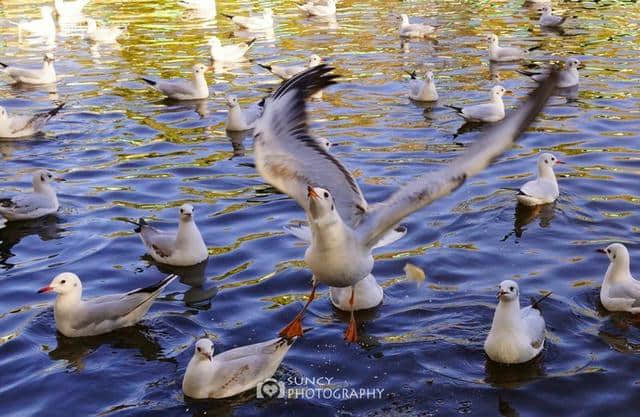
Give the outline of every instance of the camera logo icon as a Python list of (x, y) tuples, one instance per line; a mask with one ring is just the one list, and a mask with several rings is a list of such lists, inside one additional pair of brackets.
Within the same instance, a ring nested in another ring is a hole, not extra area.
[(284, 383), (273, 378), (268, 378), (263, 381), (257, 384), (256, 391), (257, 398), (262, 399), (281, 398), (285, 398), (285, 387)]

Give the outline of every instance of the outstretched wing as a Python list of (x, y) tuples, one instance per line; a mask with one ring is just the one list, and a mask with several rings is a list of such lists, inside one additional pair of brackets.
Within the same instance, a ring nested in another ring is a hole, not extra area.
[(353, 176), (337, 159), (326, 151), (309, 133), (305, 101), (306, 97), (334, 83), (335, 75), (328, 73), (334, 69), (323, 64), (302, 72), (289, 80), (282, 83), (272, 96), (266, 99), (263, 114), (257, 122), (254, 132), (254, 154), (257, 170), (266, 181), (295, 200), (307, 211), (307, 186), (321, 187), (330, 191), (334, 198), (338, 212), (347, 224), (356, 225), (367, 208), (367, 204)]
[(485, 131), (465, 153), (437, 171), (425, 174), (404, 186), (389, 197), (386, 201), (371, 207), (364, 217), (358, 230), (359, 237), (368, 247), (373, 247), (384, 234), (407, 216), (436, 200), (450, 193), (463, 184), (467, 178), (478, 173), (484, 169), (497, 157), (507, 150), (526, 128), (530, 125), (541, 110), (557, 84), (557, 73), (554, 71), (545, 82), (532, 92), (524, 103), (506, 119)]

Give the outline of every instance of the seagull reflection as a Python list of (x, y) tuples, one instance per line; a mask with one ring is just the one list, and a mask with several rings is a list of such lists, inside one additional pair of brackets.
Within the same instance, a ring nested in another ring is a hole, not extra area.
[(205, 117), (209, 114), (208, 103), (206, 99), (196, 100), (176, 100), (168, 98), (165, 98), (158, 101), (157, 104), (162, 104), (167, 106), (167, 110), (173, 112), (188, 111), (192, 110), (198, 114), (201, 119)]
[(540, 220), (539, 225), (543, 228), (549, 227), (555, 215), (555, 203), (540, 205), (531, 207), (520, 204), (517, 204), (515, 210), (514, 232), (517, 238), (521, 238), (528, 224), (539, 218)]
[(506, 401), (501, 397), (503, 396), (499, 396), (498, 399), (498, 410), (501, 416), (508, 417), (519, 417), (519, 413)]
[(233, 155), (230, 159), (237, 157), (241, 157), (245, 156), (246, 149), (244, 145), (244, 139), (252, 134), (251, 129), (246, 131), (226, 131), (226, 135), (230, 140), (233, 150)]
[(544, 364), (543, 359), (544, 353), (523, 364), (503, 364), (493, 361), (487, 357), (485, 365), (485, 382), (495, 387), (504, 388), (516, 388), (541, 377), (545, 376)]
[(47, 241), (62, 238), (62, 235), (65, 230), (59, 226), (62, 222), (56, 215), (50, 215), (38, 219), (23, 221), (8, 222), (4, 224), (4, 227), (0, 228), (0, 269), (10, 269), (15, 265), (5, 262), (14, 255), (10, 250), (19, 243), (22, 239), (32, 235), (38, 235), (42, 241)]
[(146, 255), (144, 258), (151, 261), (159, 271), (165, 274), (175, 274), (179, 276), (179, 281), (191, 288), (183, 294), (183, 301), (187, 306), (200, 309), (208, 309), (211, 305), (211, 300), (218, 293), (218, 288), (211, 282), (207, 282), (205, 274), (208, 261), (206, 260), (194, 266), (186, 267), (177, 267), (153, 262), (150, 256)]

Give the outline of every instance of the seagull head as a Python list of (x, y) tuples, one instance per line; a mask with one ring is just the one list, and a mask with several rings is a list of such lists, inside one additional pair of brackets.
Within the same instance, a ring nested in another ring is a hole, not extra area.
[(209, 45), (213, 47), (220, 47), (221, 45), (221, 41), (216, 36), (212, 36), (208, 41), (208, 45)]
[(227, 95), (226, 98), (227, 105), (229, 108), (233, 108), (238, 105), (238, 100), (236, 96), (234, 95)]
[(539, 9), (537, 10), (543, 14), (548, 15), (546, 14), (551, 14), (551, 6), (549, 5), (544, 5)]
[(82, 284), (79, 278), (76, 274), (69, 272), (65, 272), (60, 274), (53, 278), (49, 285), (38, 290), (38, 293), (43, 293), (52, 291), (59, 294), (63, 295), (68, 294), (76, 294), (81, 295), (82, 289)]
[(321, 59), (319, 55), (315, 54), (314, 54), (310, 56), (309, 63), (309, 67), (314, 67), (320, 64), (321, 63)]
[(44, 56), (43, 60), (46, 64), (50, 64), (54, 62), (55, 60), (54, 55), (50, 53), (46, 53)]
[(618, 264), (629, 263), (629, 254), (627, 248), (622, 244), (618, 243), (614, 243), (603, 249), (597, 249), (597, 252), (601, 253), (606, 254), (612, 264)]
[(518, 285), (515, 281), (509, 280), (505, 280), (500, 283), (498, 292), (497, 297), (499, 301), (512, 301), (518, 299), (519, 295), (519, 289)]
[(409, 23), (409, 19), (407, 14), (401, 14), (400, 17), (402, 21), (402, 24), (406, 24), (405, 25)]
[(43, 169), (34, 172), (32, 178), (32, 183), (35, 193), (45, 189), (49, 188), (51, 183), (56, 179), (53, 174), (47, 170)]
[(429, 83), (432, 83), (433, 81), (434, 75), (432, 71), (428, 71), (425, 76), (425, 80)]
[(213, 343), (208, 338), (204, 338), (197, 341), (195, 346), (195, 350), (194, 355), (196, 355), (199, 359), (204, 360), (212, 361), (213, 351)]
[(545, 177), (550, 176), (551, 173), (553, 173), (553, 167), (557, 164), (565, 164), (565, 162), (556, 158), (554, 154), (548, 153), (542, 153), (538, 158), (537, 164), (539, 176), (544, 178)]
[(490, 34), (488, 35), (487, 36), (487, 40), (490, 46), (498, 46), (498, 36), (494, 34)]
[(503, 97), (506, 92), (505, 88), (499, 85), (495, 85), (491, 90), (491, 96), (492, 100), (499, 100)]
[(194, 207), (190, 204), (184, 204), (179, 208), (180, 220), (181, 221), (183, 221), (187, 222), (192, 221), (193, 217)]
[(195, 64), (192, 69), (194, 77), (199, 77), (200, 75), (204, 77), (204, 73), (206, 72), (209, 67), (208, 67), (203, 64)]
[(307, 186), (307, 196), (309, 203), (309, 213), (312, 220), (317, 220), (322, 218), (329, 214), (336, 213), (334, 199), (328, 190), (318, 187)]
[(88, 18), (86, 19), (87, 27), (87, 32), (92, 33), (90, 32), (95, 32), (97, 28), (97, 24), (95, 20), (92, 18)]
[(324, 150), (328, 152), (332, 145), (332, 144), (328, 139), (324, 138), (318, 138), (318, 143), (322, 146)]
[(579, 60), (574, 58), (570, 58), (565, 61), (565, 66), (567, 70), (575, 69), (584, 68)]

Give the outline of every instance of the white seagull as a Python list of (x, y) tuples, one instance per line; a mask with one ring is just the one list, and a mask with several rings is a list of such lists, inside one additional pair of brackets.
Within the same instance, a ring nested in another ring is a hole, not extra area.
[(245, 131), (253, 128), (257, 119), (261, 116), (263, 109), (261, 102), (255, 104), (244, 110), (241, 108), (235, 95), (228, 95), (226, 99), (229, 110), (225, 128), (229, 131)]
[(537, 163), (538, 175), (536, 179), (528, 182), (523, 185), (516, 196), (517, 200), (522, 204), (528, 206), (533, 206), (551, 203), (555, 201), (559, 195), (559, 189), (556, 177), (553, 168), (557, 164), (565, 164), (565, 162), (557, 159), (553, 154), (547, 153), (542, 153), (538, 158)]
[(91, 41), (101, 43), (117, 43), (117, 39), (124, 33), (124, 28), (103, 26), (98, 27), (96, 21), (91, 18), (86, 18), (87, 26), (86, 37)]
[(72, 17), (77, 16), (82, 14), (83, 9), (91, 0), (78, 0), (72, 1), (54, 0), (54, 4), (56, 12), (62, 17)]
[(285, 65), (277, 65), (257, 64), (266, 69), (283, 80), (287, 80), (299, 73), (309, 68), (315, 67), (321, 63), (321, 59), (319, 55), (315, 54), (311, 55), (307, 64)]
[(609, 311), (623, 311), (635, 314), (640, 313), (640, 281), (635, 280), (631, 274), (630, 267), (630, 257), (627, 248), (623, 245), (619, 243), (610, 244), (606, 249), (597, 249), (598, 252), (606, 254), (610, 260), (610, 264), (606, 272), (600, 292), (600, 300), (604, 307)]
[(245, 56), (246, 53), (254, 43), (256, 40), (255, 38), (246, 43), (241, 43), (222, 46), (220, 41), (215, 35), (209, 39), (208, 44), (210, 47), (211, 56), (214, 61), (223, 63), (230, 62), (238, 62), (246, 59)]
[[(582, 66), (580, 60), (573, 58), (567, 58), (564, 63), (564, 69), (558, 72), (558, 88), (569, 88), (578, 85), (580, 81), (579, 70)], [(517, 72), (527, 76), (538, 82), (544, 79), (547, 75), (549, 71), (537, 72), (523, 71), (519, 70)]]
[(446, 107), (450, 107), (466, 120), (470, 122), (496, 122), (505, 118), (505, 110), (502, 98), (506, 91), (504, 87), (498, 85), (491, 88), (490, 102), (462, 107), (458, 107), (449, 105)]
[(519, 299), (520, 294), (518, 284), (511, 280), (504, 280), (499, 286), (498, 298), (499, 302), (494, 315), (490, 331), (484, 344), (484, 349), (488, 357), (495, 362), (510, 364), (517, 364), (526, 362), (536, 357), (544, 349), (545, 333), (545, 322), (537, 307), (538, 303), (551, 294), (550, 292), (530, 306), (521, 309)]
[(190, 9), (203, 10), (212, 12), (210, 16), (215, 18), (216, 10), (216, 5), (215, 0), (178, 0), (178, 5)]
[(143, 218), (140, 218), (138, 222), (127, 220), (129, 222), (138, 226), (135, 230), (138, 233), (150, 256), (156, 261), (160, 263), (176, 266), (190, 266), (198, 264), (208, 258), (208, 251), (200, 232), (193, 218), (194, 207), (189, 204), (183, 204), (179, 210), (180, 219), (177, 233), (169, 232), (159, 230), (147, 224)]
[(335, 16), (336, 12), (336, 0), (329, 0), (324, 4), (316, 4), (312, 2), (307, 3), (302, 5), (296, 4), (299, 9), (304, 12), (311, 16), (328, 17)]
[(195, 345), (194, 354), (188, 364), (182, 383), (182, 389), (185, 395), (194, 399), (217, 398), (226, 398), (254, 388), (260, 383), (273, 376), (295, 339), (289, 340), (282, 338), (277, 338), (263, 342), (231, 349), (213, 356), (213, 343), (208, 339), (200, 339)]
[(22, 32), (28, 32), (34, 35), (46, 38), (51, 40), (55, 38), (56, 30), (56, 26), (53, 17), (53, 8), (49, 6), (41, 6), (41, 18), (32, 20), (22, 20), (18, 23), (10, 22), (18, 27), (19, 37), (21, 40), (22, 36)]
[(52, 291), (58, 294), (54, 304), (54, 316), (57, 330), (65, 336), (70, 337), (76, 337), (93, 336), (110, 332), (117, 329), (134, 325), (146, 314), (155, 299), (169, 283), (175, 279), (178, 275), (171, 275), (159, 282), (146, 288), (137, 289), (127, 293), (102, 296), (82, 301), (83, 286), (79, 278), (75, 273), (65, 272), (56, 276), (48, 286), (42, 288), (37, 292), (42, 293)]
[(44, 84), (51, 84), (57, 81), (54, 65), (54, 56), (50, 53), (46, 53), (43, 60), (43, 64), (41, 68), (35, 68), (18, 67), (0, 62), (0, 66), (3, 72), (13, 79), (15, 83), (33, 84), (37, 85)]
[(528, 49), (524, 49), (517, 47), (503, 47), (499, 46), (499, 40), (497, 35), (493, 34), (489, 34), (487, 37), (488, 43), (489, 57), (490, 61), (499, 62), (517, 61), (528, 57), (530, 51), (541, 48), (539, 46), (535, 46)]
[(409, 97), (413, 100), (417, 101), (432, 102), (437, 101), (439, 97), (436, 88), (433, 78), (433, 72), (429, 71), (426, 73), (424, 81), (419, 79), (415, 71), (411, 72), (406, 72), (411, 76), (411, 80), (409, 84)]
[(250, 30), (262, 30), (269, 29), (273, 27), (273, 12), (271, 8), (266, 8), (261, 16), (235, 16), (222, 13), (222, 15), (232, 20), (232, 22), (241, 27)]
[(41, 112), (34, 115), (9, 115), (5, 108), (0, 105), (0, 138), (15, 138), (35, 135), (35, 134), (39, 133), (44, 126), (51, 118), (57, 114), (64, 105), (64, 102), (55, 108), (45, 112)]
[(401, 14), (401, 22), (399, 31), (401, 37), (416, 38), (420, 38), (425, 37), (431, 34), (435, 31), (435, 27), (426, 24), (410, 23), (409, 18), (407, 14)]
[[(438, 170), (417, 178), (395, 192), (384, 202), (371, 206), (366, 201), (352, 174), (333, 156), (324, 150), (309, 133), (305, 99), (317, 91), (335, 83), (333, 74), (327, 74), (334, 69), (322, 64), (305, 71), (285, 82), (265, 101), (265, 109), (254, 130), (254, 156), (257, 170), (268, 183), (297, 201), (305, 211), (311, 228), (311, 243), (305, 254), (305, 261), (313, 273), (313, 286), (306, 305), (290, 324), (281, 331), (280, 335), (289, 338), (302, 335), (301, 320), (304, 312), (313, 299), (318, 282), (333, 287), (352, 287), (371, 273), (374, 261), (371, 252), (378, 242), (405, 217), (460, 187), (467, 178), (481, 171), (506, 150), (542, 109), (555, 85), (555, 72), (548, 81), (536, 89), (528, 99), (502, 123), (488, 130), (464, 154)], [(353, 313), (345, 337), (349, 341), (357, 341), (356, 323)], [(349, 305), (355, 305), (353, 289)]]
[(55, 191), (51, 185), (54, 178), (53, 174), (43, 168), (34, 172), (32, 178), (33, 192), (19, 194), (11, 198), (0, 199), (0, 215), (9, 221), (36, 219), (47, 215), (56, 213), (59, 207), (59, 203)]
[(541, 14), (539, 21), (540, 26), (547, 27), (556, 27), (560, 26), (567, 20), (568, 16), (557, 16), (552, 14), (551, 4), (545, 4), (540, 10)]
[(169, 98), (177, 100), (189, 100), (204, 99), (209, 96), (209, 89), (205, 77), (205, 73), (208, 67), (202, 64), (195, 64), (192, 70), (193, 77), (191, 80), (179, 79), (160, 80), (156, 81), (148, 78), (140, 78), (144, 81)]

